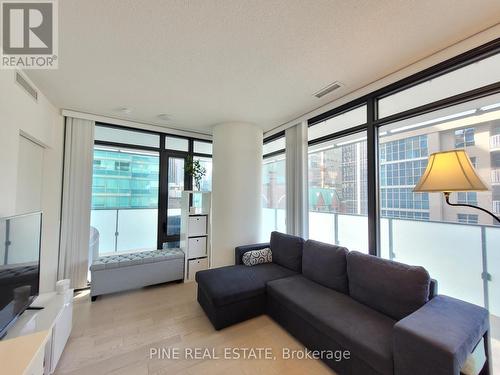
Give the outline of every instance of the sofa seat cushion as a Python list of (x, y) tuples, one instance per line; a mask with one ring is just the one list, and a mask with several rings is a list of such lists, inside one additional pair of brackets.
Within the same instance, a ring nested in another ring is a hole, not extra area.
[(413, 266), (353, 251), (347, 255), (347, 268), (349, 283), (349, 293), (352, 298), (396, 320), (400, 320), (416, 311), (429, 300), (430, 280), (429, 274), (422, 266)]
[(320, 331), (330, 337), (381, 374), (393, 374), (393, 360), (392, 349), (394, 320), (354, 300), (348, 296), (313, 282), (301, 275), (294, 276), (269, 282), (267, 286), (268, 298), (273, 298), (279, 303), (294, 312)]
[(272, 263), (267, 263), (249, 267), (242, 265), (227, 266), (213, 269), (205, 270), (197, 272), (195, 277), (199, 288), (202, 288), (213, 304), (218, 307), (237, 302), (265, 293), (266, 287), (266, 282), (285, 277), (295, 275), (296, 273), (282, 266)]

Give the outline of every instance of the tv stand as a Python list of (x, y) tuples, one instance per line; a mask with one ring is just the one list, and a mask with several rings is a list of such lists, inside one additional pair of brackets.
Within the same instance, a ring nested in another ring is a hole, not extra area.
[(3, 351), (8, 352), (10, 348), (16, 354), (15, 346), (31, 345), (32, 350), (30, 355), (17, 351), (20, 355), (5, 359), (7, 364), (16, 364), (26, 362), (26, 367), (24, 373), (43, 375), (53, 374), (71, 332), (73, 309), (73, 289), (69, 289), (63, 294), (58, 294), (54, 292), (40, 294), (34, 301), (32, 306), (28, 307), (8, 331), (4, 338), (0, 342)]

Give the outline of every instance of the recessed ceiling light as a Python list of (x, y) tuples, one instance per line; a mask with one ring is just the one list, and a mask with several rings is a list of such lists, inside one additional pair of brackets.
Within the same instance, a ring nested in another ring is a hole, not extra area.
[(342, 87), (343, 85), (341, 82), (337, 81), (334, 82), (321, 89), (313, 94), (314, 97), (320, 98), (332, 92), (333, 91), (338, 89)]
[(119, 112), (123, 114), (130, 114), (132, 111), (132, 109), (128, 107), (122, 106), (124, 107), (120, 107), (115, 110), (118, 112)]
[(167, 113), (163, 113), (156, 116), (161, 120), (165, 121), (169, 121), (170, 119), (170, 115), (166, 114)]

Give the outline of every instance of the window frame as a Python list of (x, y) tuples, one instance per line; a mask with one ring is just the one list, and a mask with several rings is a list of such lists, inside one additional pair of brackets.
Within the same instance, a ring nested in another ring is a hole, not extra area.
[[(263, 145), (277, 140), (281, 138), (285, 139), (285, 144), (286, 144), (286, 140), (285, 131), (282, 131), (265, 138), (264, 137), (263, 144)], [(282, 154), (286, 154), (286, 145), (284, 149), (280, 149), (266, 154), (261, 155), (263, 159), (270, 157), (276, 156)]]
[(500, 53), (500, 37), (489, 42), (423, 70), (395, 82), (309, 119), (308, 128), (343, 113), (365, 104), (367, 105), (367, 119), (366, 124), (348, 129), (308, 142), (309, 145), (365, 129), (367, 134), (368, 208), (369, 254), (381, 257), (380, 215), (381, 209), (379, 194), (379, 152), (378, 145), (379, 139), (378, 135), (380, 127), (396, 122), (473, 100), (500, 93), (500, 82), (491, 84), (406, 110), (382, 118), (378, 117), (378, 103), (381, 99), (415, 86), (429, 80), (443, 75), (483, 59)]
[[(160, 250), (165, 242), (171, 242), (180, 241), (180, 235), (167, 235), (168, 189), (168, 161), (170, 157), (184, 158), (187, 162), (188, 157), (193, 157), (198, 156), (212, 159), (212, 154), (194, 153), (194, 142), (199, 141), (207, 143), (213, 143), (213, 141), (205, 139), (149, 130), (100, 122), (96, 122), (95, 126), (105, 127), (158, 135), (159, 137), (159, 147), (140, 146), (129, 143), (124, 143), (96, 140), (94, 142), (94, 146), (104, 146), (121, 148), (133, 148), (139, 150), (159, 152), (160, 161), (158, 199), (157, 239), (157, 248)], [(172, 137), (186, 139), (188, 140), (188, 151), (169, 150), (165, 148), (166, 137)], [(190, 190), (193, 188), (192, 179), (185, 171), (184, 176), (184, 190)]]

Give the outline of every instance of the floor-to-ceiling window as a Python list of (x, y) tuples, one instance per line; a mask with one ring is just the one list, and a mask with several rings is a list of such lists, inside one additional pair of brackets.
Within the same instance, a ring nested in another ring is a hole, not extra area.
[(261, 233), (263, 241), (268, 240), (272, 231), (278, 231), (286, 233), (286, 168), (285, 145), (285, 138), (283, 133), (281, 135), (265, 142), (263, 148), (262, 181), (262, 226)]
[(97, 124), (95, 134), (96, 143), (94, 151), (91, 223), (91, 258), (111, 253), (140, 251), (154, 249), (164, 246), (175, 247), (179, 245), (180, 229), (180, 198), (183, 190), (193, 189), (196, 185), (186, 169), (187, 159), (199, 160), (205, 171), (200, 184), (200, 190), (211, 191), (211, 142), (130, 129), (102, 124)]
[(379, 160), (381, 209), (380, 214), (381, 256), (403, 262), (422, 265), (439, 281), (440, 292), (484, 306), (489, 305), (491, 313), (500, 314), (500, 292), (500, 285), (496, 280), (500, 275), (499, 256), (495, 242), (500, 243), (500, 229), (491, 217), (477, 210), (466, 207), (454, 207), (447, 205), (441, 193), (414, 193), (413, 189), (425, 169), (429, 155), (436, 152), (463, 148), (469, 156), (478, 174), (488, 187), (490, 191), (478, 192), (458, 192), (451, 195), (452, 202), (478, 205), (500, 215), (494, 204), (500, 200), (498, 185), (496, 159), (500, 149), (495, 142), (497, 132), (500, 128), (500, 95), (497, 94), (459, 104), (382, 126), (379, 131)]
[(347, 129), (361, 125), (366, 122), (366, 106), (361, 106), (315, 124), (309, 128), (308, 137), (309, 144), (308, 153), (308, 168), (309, 238), (329, 243), (345, 246), (351, 249), (368, 253), (367, 194), (367, 183), (366, 130), (346, 131)]
[(157, 244), (158, 191), (159, 187), (159, 153), (128, 148), (118, 148), (103, 146), (96, 146), (94, 150), (92, 196), (91, 226), (99, 232), (99, 255), (143, 249), (155, 249)]

